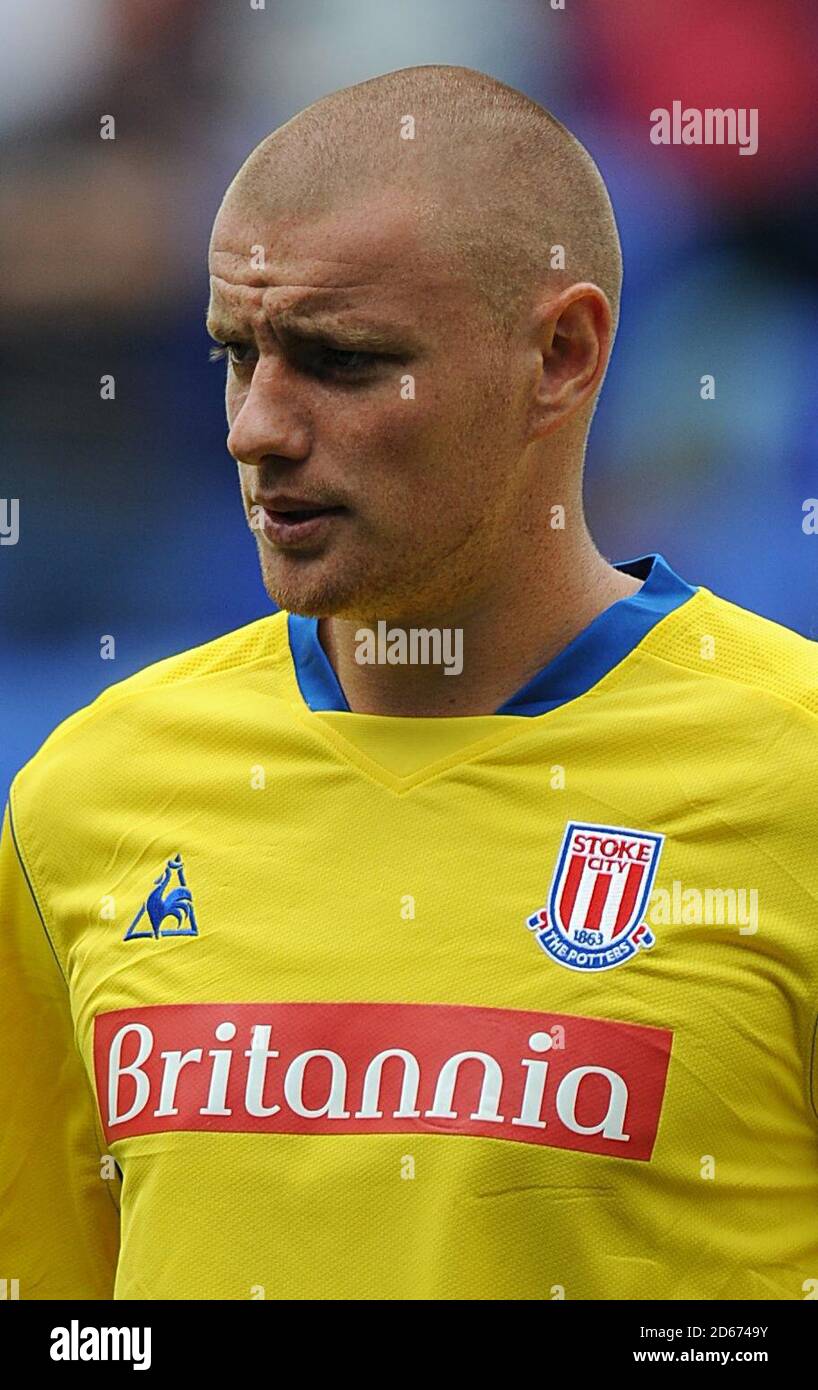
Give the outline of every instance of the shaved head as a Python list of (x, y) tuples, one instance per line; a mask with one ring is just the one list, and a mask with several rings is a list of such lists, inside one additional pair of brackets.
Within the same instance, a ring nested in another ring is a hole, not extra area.
[[(539, 288), (589, 281), (599, 286), (610, 302), (615, 327), (618, 313), (622, 273), (621, 249), (611, 202), (597, 167), (586, 149), (554, 116), (524, 94), (487, 75), (468, 68), (436, 65), (403, 69), (336, 91), (311, 105), (265, 139), (251, 154), (227, 190), (225, 204), (240, 200), (260, 216), (319, 214), (393, 191), (413, 206), (418, 226), (438, 248), (451, 270), (470, 276), (498, 324), (507, 329), (519, 309)], [(551, 250), (564, 247), (564, 270)]]

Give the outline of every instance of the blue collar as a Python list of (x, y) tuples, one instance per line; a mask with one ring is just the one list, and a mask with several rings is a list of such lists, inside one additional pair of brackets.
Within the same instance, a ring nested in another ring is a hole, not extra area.
[[(687, 601), (697, 591), (675, 573), (660, 554), (644, 556), (615, 566), (618, 571), (644, 580), (641, 589), (604, 610), (554, 658), (495, 712), (504, 715), (535, 717), (581, 696), (621, 662), (662, 618)], [(318, 618), (288, 614), (288, 630), (290, 647), (298, 685), (307, 706), (313, 711), (349, 712), (349, 705), (318, 636)]]

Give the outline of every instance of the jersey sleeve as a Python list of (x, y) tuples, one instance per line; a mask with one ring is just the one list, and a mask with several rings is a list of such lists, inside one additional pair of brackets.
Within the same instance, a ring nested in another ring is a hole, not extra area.
[(28, 1300), (105, 1300), (112, 1299), (119, 1242), (118, 1183), (104, 1177), (90, 1086), (75, 1040), (67, 985), (21, 860), (9, 805), (5, 810), (0, 841), (0, 1281), (7, 1280), (7, 1296)]

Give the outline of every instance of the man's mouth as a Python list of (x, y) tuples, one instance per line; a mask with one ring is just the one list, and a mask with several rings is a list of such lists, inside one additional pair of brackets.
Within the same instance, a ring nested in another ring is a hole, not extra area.
[(345, 508), (337, 507), (308, 507), (279, 508), (265, 508), (267, 515), (275, 521), (290, 524), (303, 522), (321, 516), (340, 513)]
[(332, 526), (334, 518), (347, 513), (348, 508), (338, 505), (329, 505), (306, 499), (275, 496), (267, 501), (260, 501), (265, 516), (261, 530), (267, 539), (279, 546), (296, 547), (306, 546), (324, 538)]

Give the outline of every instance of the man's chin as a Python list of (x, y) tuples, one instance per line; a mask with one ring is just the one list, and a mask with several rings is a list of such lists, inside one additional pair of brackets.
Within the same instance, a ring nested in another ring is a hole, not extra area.
[(321, 619), (336, 618), (344, 621), (371, 624), (380, 619), (396, 622), (410, 612), (423, 613), (437, 608), (424, 588), (424, 577), (405, 570), (399, 572), (376, 570), (364, 563), (356, 565), (339, 556), (303, 556), (263, 556), (262, 575), (265, 589), (269, 597), (279, 608), (296, 615)]
[(270, 599), (280, 608), (297, 615), (316, 618), (345, 617), (355, 608), (360, 599), (359, 587), (347, 576), (334, 573), (319, 560), (309, 561), (305, 558), (295, 563), (289, 561), (284, 565), (263, 565), (262, 576), (265, 589)]

